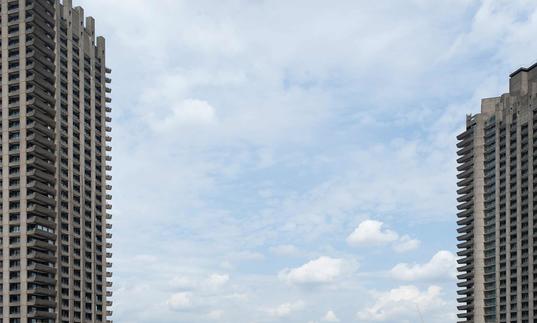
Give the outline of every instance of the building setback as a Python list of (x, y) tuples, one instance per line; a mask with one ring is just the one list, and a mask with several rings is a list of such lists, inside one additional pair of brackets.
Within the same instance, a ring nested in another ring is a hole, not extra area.
[(16, 0), (15, 0), (0, 0), (1, 38), (1, 162), (1, 179), (2, 263), (1, 267), (2, 287), (1, 323), (33, 323), (110, 322), (111, 291), (109, 254), (111, 234), (106, 230), (111, 228), (109, 184), (110, 140), (110, 108), (105, 105), (110, 102), (107, 73), (112, 72), (105, 66), (105, 40), (101, 37), (95, 37), (95, 23), (92, 17), (84, 18), (84, 10), (79, 7), (73, 8), (70, 0)]
[(481, 114), (467, 116), (465, 131), (457, 137), (458, 157), (458, 247), (459, 253), (458, 298), (459, 322), (476, 322), (522, 323), (537, 322), (537, 64), (529, 68), (522, 68), (511, 74), (509, 92), (499, 97), (482, 100)]

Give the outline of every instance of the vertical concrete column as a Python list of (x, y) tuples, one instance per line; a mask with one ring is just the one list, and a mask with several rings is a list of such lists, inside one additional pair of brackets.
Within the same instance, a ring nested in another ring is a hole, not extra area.
[[(55, 163), (56, 171), (56, 184), (55, 188), (57, 201), (56, 204), (56, 231), (57, 235), (56, 250), (57, 259), (56, 272), (57, 287), (56, 294), (56, 311), (57, 313), (55, 323), (62, 323), (62, 300), (61, 296), (62, 290), (62, 280), (61, 278), (63, 274), (61, 269), (62, 259), (62, 230), (61, 226), (62, 218), (62, 209), (61, 202), (62, 198), (61, 189), (61, 135), (61, 115), (62, 111), (61, 104), (61, 64), (55, 64), (55, 68), (54, 72), (55, 76), (55, 85), (56, 89), (55, 94), (55, 107), (56, 123), (55, 130), (56, 159)], [(60, 46), (61, 41), (60, 38), (60, 24), (63, 7), (58, 1), (55, 1), (55, 22), (56, 26), (55, 33), (55, 40), (56, 46), (54, 56), (55, 54), (55, 62), (60, 62)]]
[(96, 249), (97, 230), (96, 225), (96, 197), (97, 188), (96, 183), (97, 179), (96, 174), (97, 169), (96, 162), (96, 93), (95, 89), (96, 85), (96, 51), (94, 50), (95, 42), (95, 23), (93, 17), (87, 17), (86, 22), (86, 28), (88, 32), (88, 54), (90, 58), (91, 67), (90, 80), (90, 114), (91, 134), (90, 138), (91, 146), (91, 225), (91, 265), (92, 275), (91, 279), (92, 289), (92, 303), (94, 306), (92, 321), (94, 323), (96, 322), (96, 310), (97, 300), (96, 296), (97, 290), (96, 286), (97, 282), (96, 277), (97, 268)]
[(21, 292), (20, 307), (21, 305), (21, 323), (28, 323), (28, 280), (27, 269), (28, 265), (27, 254), (27, 172), (27, 139), (27, 121), (26, 117), (27, 113), (27, 106), (26, 93), (27, 89), (26, 76), (26, 31), (25, 14), (26, 0), (19, 0), (19, 13), (20, 17), (19, 27), (19, 31), (20, 79), (20, 127), (20, 175), (20, 244), (20, 270)]
[[(506, 240), (505, 244), (506, 252), (506, 270), (505, 268), (506, 276), (506, 315), (508, 320), (510, 320), (511, 311), (510, 307), (511, 299), (510, 293), (511, 283), (510, 275), (511, 265), (511, 240), (510, 236), (511, 218), (511, 176), (514, 176), (511, 172), (511, 127), (510, 123), (507, 123), (506, 130)], [(506, 121), (510, 119), (510, 116), (506, 116)]]
[(521, 259), (522, 239), (522, 230), (521, 226), (522, 220), (521, 208), (522, 210), (521, 191), (522, 180), (521, 163), (521, 149), (522, 145), (521, 128), (522, 121), (518, 107), (512, 112), (518, 115), (516, 126), (516, 198), (516, 235), (517, 239), (516, 244), (517, 248), (516, 253), (516, 260), (517, 274), (516, 272), (517, 290), (516, 298), (517, 306), (517, 321), (521, 322), (522, 318), (521, 297), (521, 281), (522, 269), (521, 271), (522, 263)]
[[(74, 151), (73, 140), (73, 123), (74, 119), (73, 112), (73, 48), (72, 44), (73, 30), (72, 28), (67, 28), (67, 88), (68, 130), (67, 136), (68, 140), (68, 176), (72, 178), (74, 169), (72, 156)], [(69, 237), (69, 250), (67, 256), (69, 260), (69, 318), (70, 323), (75, 319), (73, 310), (75, 306), (74, 301), (75, 297), (74, 292), (74, 279), (75, 275), (74, 262), (74, 248), (75, 244), (74, 235), (74, 216), (73, 218), (74, 209), (73, 205), (74, 195), (73, 180), (68, 180), (68, 215), (69, 229), (67, 233)], [(67, 27), (73, 25), (72, 8), (72, 4), (70, 0), (66, 0), (64, 3), (64, 18), (66, 19)]]
[(483, 116), (478, 116), (476, 123), (474, 139), (474, 273), (474, 323), (485, 323), (484, 318), (485, 314), (484, 309), (484, 236), (484, 123)]
[[(528, 284), (529, 288), (528, 292), (529, 318), (530, 323), (534, 321), (534, 299), (533, 288), (534, 280), (533, 276), (534, 268), (534, 259), (533, 252), (534, 248), (533, 244), (534, 228), (533, 212), (534, 184), (533, 186), (534, 173), (533, 168), (534, 160), (533, 156), (534, 150), (533, 146), (535, 142), (533, 129), (534, 123), (535, 110), (531, 109), (530, 108), (528, 120), (528, 241), (528, 272), (529, 270), (528, 279)], [(533, 103), (531, 106), (536, 107)]]
[(499, 298), (500, 290), (500, 248), (498, 247), (500, 239), (500, 203), (501, 199), (500, 186), (500, 168), (501, 139), (501, 124), (500, 120), (496, 117), (495, 132), (495, 203), (495, 239), (496, 243), (495, 252), (495, 275), (496, 279), (495, 286), (495, 294), (496, 292), (495, 304), (496, 320), (499, 320), (500, 314)]

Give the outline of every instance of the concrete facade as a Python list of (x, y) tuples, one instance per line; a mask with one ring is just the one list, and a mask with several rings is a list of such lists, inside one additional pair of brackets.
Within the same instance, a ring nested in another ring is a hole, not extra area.
[(537, 186), (537, 134), (537, 64), (529, 68), (522, 68), (510, 75), (510, 92), (499, 97), (482, 100), (481, 114), (467, 116), (465, 131), (458, 136), (458, 215), (459, 267), (458, 284), (459, 322), (496, 323), (534, 322), (537, 318), (537, 287), (534, 268), (537, 263), (537, 256), (534, 252), (537, 241), (534, 225), (537, 214), (537, 194), (534, 190)]
[(2, 245), (2, 305), (0, 314), (3, 323), (41, 323), (110, 322), (111, 291), (110, 214), (110, 169), (110, 113), (107, 83), (111, 82), (107, 75), (104, 38), (95, 36), (95, 23), (92, 17), (85, 18), (83, 8), (72, 6), (72, 0), (0, 0), (1, 36), (1, 100), (2, 104), (1, 127), (1, 169), (2, 193), (1, 197)]

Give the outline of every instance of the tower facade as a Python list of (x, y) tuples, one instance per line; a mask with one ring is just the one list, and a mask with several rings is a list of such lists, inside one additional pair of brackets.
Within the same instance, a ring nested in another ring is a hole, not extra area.
[(110, 228), (110, 174), (110, 126), (108, 88), (110, 70), (105, 67), (105, 39), (95, 36), (95, 24), (92, 17), (84, 18), (84, 9), (72, 6), (71, 0), (0, 0), (1, 60), (1, 182), (2, 260), (1, 264), (2, 292), (1, 322), (6, 323), (42, 323), (107, 322), (110, 318), (111, 277)]
[(458, 270), (458, 298), (459, 322), (494, 323), (520, 323), (537, 321), (537, 64), (528, 68), (522, 68), (510, 75), (510, 92), (499, 97), (482, 99), (481, 113), (467, 116), (465, 131), (458, 136), (458, 192)]

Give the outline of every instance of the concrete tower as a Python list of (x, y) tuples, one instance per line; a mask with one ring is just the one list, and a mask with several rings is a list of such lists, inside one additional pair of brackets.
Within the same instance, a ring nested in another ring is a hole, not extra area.
[(465, 131), (458, 136), (458, 212), (459, 267), (458, 284), (459, 322), (529, 323), (537, 320), (537, 64), (529, 68), (522, 68), (510, 75), (510, 91), (502, 96), (482, 100), (481, 114), (467, 116)]
[(74, 8), (69, 0), (0, 0), (1, 36), (1, 102), (2, 106), (1, 133), (1, 169), (2, 197), (1, 202), (2, 238), (2, 303), (1, 314), (3, 323), (27, 322), (36, 323), (106, 322), (109, 317), (111, 276), (109, 259), (111, 215), (106, 212), (111, 208), (108, 182), (112, 179), (107, 173), (110, 169), (110, 120), (107, 94), (111, 91), (106, 84), (111, 82), (106, 76), (110, 71), (105, 64), (105, 40), (95, 36), (95, 23), (92, 17), (84, 18), (83, 8)]

